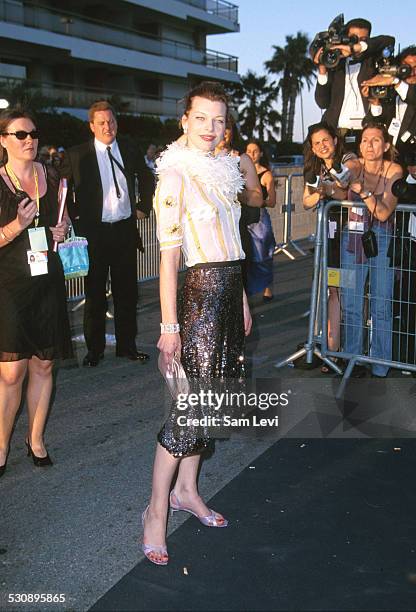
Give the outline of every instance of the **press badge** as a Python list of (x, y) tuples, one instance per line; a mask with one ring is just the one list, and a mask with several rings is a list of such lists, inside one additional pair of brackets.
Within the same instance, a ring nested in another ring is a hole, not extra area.
[(44, 227), (40, 227), (36, 228), (29, 228), (28, 232), (30, 244), (30, 250), (34, 252), (41, 251), (43, 252), (48, 250), (48, 246), (45, 229)]
[(43, 275), (48, 273), (48, 258), (47, 251), (36, 251), (28, 250), (27, 253), (28, 263), (30, 267), (31, 276)]
[[(351, 231), (363, 233), (364, 231), (364, 221), (353, 220), (349, 220), (348, 223), (348, 229)], [(364, 213), (364, 209), (356, 207), (352, 207), (350, 212), (352, 212), (361, 217), (362, 217)]]
[[(352, 113), (350, 119), (350, 129), (357, 130), (361, 130), (362, 128), (362, 122), (363, 118), (357, 110), (357, 113)], [(353, 141), (354, 143), (356, 138), (356, 136)]]
[(330, 239), (334, 239), (337, 229), (337, 222), (335, 221), (330, 220), (328, 226), (328, 238)]
[(401, 121), (396, 118), (393, 118), (388, 129), (388, 133), (393, 137), (393, 141), (396, 142), (401, 126)]

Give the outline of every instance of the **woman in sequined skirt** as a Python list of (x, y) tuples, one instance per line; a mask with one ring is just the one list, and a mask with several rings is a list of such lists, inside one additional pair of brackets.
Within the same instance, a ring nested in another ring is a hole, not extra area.
[[(211, 390), (221, 380), (242, 379), (244, 338), (251, 330), (251, 318), (242, 283), (240, 262), (244, 257), (238, 227), (241, 210), (237, 195), (242, 192), (245, 184), (238, 168), (238, 158), (228, 155), (215, 157), (212, 152), (223, 137), (228, 113), (228, 99), (221, 85), (213, 82), (204, 82), (189, 92), (185, 100), (185, 111), (181, 121), (187, 141), (170, 145), (157, 162), (158, 183), (154, 205), (156, 213), (161, 255), (160, 265), (161, 333), (158, 345), (164, 363), (168, 368), (175, 355), (180, 357), (192, 391), (199, 389)], [(201, 454), (210, 441), (206, 428), (178, 425), (176, 403), (169, 416), (159, 433), (153, 472), (151, 500), (142, 516), (144, 529), (143, 550), (149, 560), (158, 565), (167, 565), (166, 527), (168, 508), (190, 512), (208, 527), (227, 527), (227, 521), (222, 515), (208, 508), (198, 493), (197, 478)], [(177, 313), (177, 281), (181, 248), (188, 268), (180, 300), (179, 319)], [(198, 405), (187, 416), (205, 412)], [(176, 471), (177, 475), (174, 489), (170, 491)]]

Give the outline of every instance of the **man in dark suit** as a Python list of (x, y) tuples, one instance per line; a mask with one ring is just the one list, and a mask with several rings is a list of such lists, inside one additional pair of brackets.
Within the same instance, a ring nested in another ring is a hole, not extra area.
[[(101, 101), (93, 104), (89, 111), (90, 127), (95, 139), (67, 150), (60, 173), (71, 181), (75, 201), (69, 204), (70, 215), (77, 220), (79, 231), (87, 237), (90, 262), (89, 272), (86, 281), (86, 299), (84, 315), (84, 331), (88, 352), (83, 361), (84, 366), (97, 366), (104, 355), (105, 343), (106, 285), (109, 270), (114, 304), (114, 321), (116, 341), (116, 355), (143, 363), (149, 359), (148, 355), (137, 350), (135, 342), (137, 331), (136, 317), (137, 295), (137, 258), (138, 236), (136, 218), (146, 216), (151, 210), (154, 179), (144, 163), (143, 156), (138, 150), (134, 155), (121, 143), (116, 140), (117, 124), (115, 111), (107, 101)], [(135, 190), (138, 181), (140, 201), (136, 209)]]
[(339, 49), (343, 57), (335, 69), (329, 70), (320, 62), (322, 49), (318, 50), (313, 59), (319, 66), (315, 96), (316, 102), (321, 109), (325, 109), (322, 119), (338, 130), (344, 138), (347, 134), (346, 145), (351, 144), (350, 149), (356, 148), (359, 133), (362, 128), (362, 122), (368, 110), (368, 99), (362, 95), (361, 86), (362, 82), (371, 78), (375, 73), (375, 58), (379, 56), (384, 48), (394, 45), (395, 39), (389, 36), (379, 36), (370, 38), (371, 30), (371, 23), (365, 19), (357, 18), (349, 21), (344, 28), (346, 34), (350, 37), (356, 35), (359, 41), (353, 45), (336, 45), (333, 49)]
[(371, 99), (370, 111), (365, 119), (370, 120), (377, 118), (387, 125), (389, 132), (393, 138), (393, 143), (399, 151), (401, 163), (404, 163), (404, 156), (412, 139), (416, 139), (416, 45), (403, 49), (398, 58), (399, 65), (405, 65), (410, 67), (412, 71), (411, 75), (404, 80), (388, 75), (379, 74), (363, 83), (363, 94), (368, 95), (369, 86), (379, 86), (394, 87), (396, 94), (392, 100)]

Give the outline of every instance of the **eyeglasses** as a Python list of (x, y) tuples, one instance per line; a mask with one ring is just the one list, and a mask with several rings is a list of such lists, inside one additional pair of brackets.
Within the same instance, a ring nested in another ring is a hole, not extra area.
[(3, 136), (10, 135), (14, 135), (19, 140), (24, 140), (29, 136), (33, 139), (31, 140), (39, 139), (39, 133), (37, 130), (33, 130), (29, 132), (22, 130), (18, 130), (20, 131), (12, 132), (3, 132)]

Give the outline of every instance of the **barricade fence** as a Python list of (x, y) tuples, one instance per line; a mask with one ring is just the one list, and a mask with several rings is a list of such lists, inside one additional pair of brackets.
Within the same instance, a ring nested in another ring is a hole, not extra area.
[[(152, 210), (149, 217), (145, 219), (138, 220), (138, 231), (142, 239), (145, 251), (144, 253), (137, 251), (137, 281), (141, 282), (159, 277), (160, 256), (159, 247), (156, 232), (156, 217), (154, 211)], [(85, 295), (85, 278), (74, 278), (66, 281), (67, 298), (70, 301), (82, 299)], [(185, 268), (182, 255), (181, 254), (180, 270)], [(109, 291), (111, 291), (111, 283), (109, 283)]]
[[(268, 209), (271, 219), (273, 228), (278, 245), (276, 252), (284, 252), (291, 259), (295, 259), (287, 250), (287, 246), (293, 246), (301, 255), (305, 254), (292, 237), (294, 202), (298, 199), (300, 203), (303, 186), (303, 179), (301, 173), (295, 172), (290, 174), (275, 175), (277, 206), (273, 209)], [(156, 235), (156, 219), (153, 209), (149, 217), (138, 221), (138, 230), (144, 245), (145, 253), (137, 252), (137, 277), (138, 283), (159, 277), (159, 247)], [(73, 301), (82, 299), (85, 294), (85, 278), (79, 278), (66, 280), (67, 299)], [(306, 237), (310, 231), (311, 225), (314, 221), (310, 211), (303, 212), (295, 218), (301, 217), (301, 222), (296, 228), (296, 239)], [(180, 270), (186, 269), (181, 255)]]
[[(342, 388), (357, 363), (370, 365), (375, 376), (385, 377), (390, 367), (416, 373), (416, 205), (398, 205), (393, 215), (385, 223), (374, 219), (372, 226), (364, 203), (332, 201), (324, 205), (322, 217), (322, 256), (315, 274), (320, 275), (320, 305), (317, 323), (320, 328), (321, 353), (325, 357), (346, 359), (349, 363), (343, 378)], [(370, 229), (373, 234), (377, 255), (373, 256), (364, 248), (362, 238)]]

